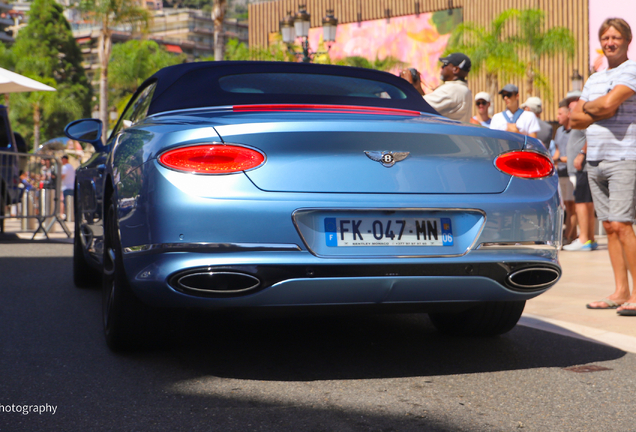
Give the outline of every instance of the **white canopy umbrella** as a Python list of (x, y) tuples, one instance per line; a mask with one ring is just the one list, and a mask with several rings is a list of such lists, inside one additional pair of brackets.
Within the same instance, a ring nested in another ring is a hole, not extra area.
[(5, 93), (27, 92), (32, 91), (56, 91), (56, 89), (32, 79), (26, 77), (2, 68), (0, 68), (0, 94)]

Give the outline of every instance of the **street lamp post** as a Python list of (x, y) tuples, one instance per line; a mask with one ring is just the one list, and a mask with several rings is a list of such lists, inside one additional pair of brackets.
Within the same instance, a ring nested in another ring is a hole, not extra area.
[(573, 91), (581, 91), (582, 89), (583, 81), (583, 77), (579, 74), (578, 69), (574, 69), (573, 74), (571, 78), (571, 86)]
[[(287, 15), (280, 23), (280, 31), (282, 35), (283, 41), (287, 46), (289, 52), (299, 58), (304, 62), (311, 62), (316, 54), (324, 54), (329, 51), (319, 52), (312, 52), (309, 47), (308, 39), (311, 20), (311, 16), (307, 11), (305, 5), (300, 5), (299, 10), (293, 17), (290, 11)], [(323, 29), (323, 38), (324, 42), (328, 43), (328, 50), (331, 48), (330, 44), (335, 41), (338, 21), (335, 17), (332, 10), (327, 10), (327, 15), (322, 19)], [(295, 52), (293, 45), (297, 38), (301, 38), (301, 52)]]

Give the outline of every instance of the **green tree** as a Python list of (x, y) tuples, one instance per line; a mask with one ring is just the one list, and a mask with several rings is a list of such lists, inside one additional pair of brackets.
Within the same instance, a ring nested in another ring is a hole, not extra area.
[[(136, 0), (81, 0), (80, 8), (88, 18), (96, 22), (101, 26), (98, 39), (98, 53), (100, 69), (99, 117), (106, 126), (109, 120), (108, 93), (108, 82), (109, 62), (112, 50), (112, 35), (115, 27), (123, 25), (130, 25), (131, 29), (139, 29), (143, 30), (147, 28), (150, 17), (149, 11), (140, 6)], [(105, 133), (103, 139), (107, 139)]]
[(128, 99), (137, 89), (141, 83), (157, 71), (165, 67), (181, 63), (186, 59), (185, 55), (175, 55), (170, 53), (163, 47), (154, 41), (146, 40), (131, 40), (124, 43), (116, 44), (113, 48), (109, 66), (110, 71), (109, 86), (111, 93), (110, 101), (113, 106), (120, 106), (123, 98)]
[(526, 69), (527, 89), (529, 94), (533, 95), (536, 87), (545, 91), (547, 98), (551, 99), (551, 91), (547, 77), (539, 72), (540, 62), (543, 57), (552, 57), (558, 54), (565, 54), (569, 60), (574, 57), (576, 42), (572, 33), (569, 29), (562, 27), (554, 27), (545, 31), (545, 13), (539, 9), (526, 9), (518, 12), (516, 16), (518, 24), (517, 29), (517, 35), (512, 39), (525, 55), (526, 59)]
[[(236, 39), (230, 39), (226, 45), (224, 60), (249, 60), (272, 61), (296, 61), (295, 57), (291, 54), (280, 44), (273, 44), (266, 48), (252, 47), (247, 47), (244, 43), (240, 42)], [(201, 61), (215, 60), (210, 58), (201, 59)]]
[(350, 56), (334, 61), (333, 64), (373, 69), (384, 71), (389, 71), (396, 68), (404, 68), (406, 64), (398, 59), (388, 56), (383, 59), (376, 58), (375, 60), (371, 61), (366, 58), (358, 56)]
[(91, 89), (83, 69), (81, 52), (72, 35), (69, 24), (64, 17), (62, 7), (53, 0), (34, 0), (29, 13), (29, 24), (20, 31), (12, 50), (15, 56), (15, 71), (56, 88), (58, 92), (36, 92), (12, 94), (10, 115), (14, 126), (28, 141), (33, 140), (35, 148), (39, 145), (40, 138), (50, 138), (62, 135), (64, 127), (71, 120), (87, 115), (90, 111)]
[[(552, 95), (547, 77), (539, 72), (540, 62), (543, 57), (564, 53), (570, 58), (574, 55), (575, 41), (571, 31), (563, 27), (555, 27), (545, 31), (545, 13), (539, 9), (510, 9), (503, 12), (493, 20), (487, 29), (469, 21), (459, 25), (453, 32), (445, 53), (463, 52), (471, 58), (474, 73), (479, 73), (480, 69), (485, 69), (488, 92), (493, 96), (497, 93), (501, 81), (526, 76), (529, 94), (535, 94), (535, 87), (543, 90), (548, 98)], [(514, 29), (513, 34), (506, 35), (505, 29)]]
[(483, 27), (471, 22), (462, 23), (456, 27), (452, 34), (444, 54), (455, 52), (462, 52), (470, 57), (472, 64), (472, 73), (479, 73), (482, 69), (485, 70), (487, 89), (492, 98), (498, 92), (500, 82), (509, 80), (513, 78), (523, 76), (525, 69), (525, 64), (519, 57), (517, 53), (517, 45), (511, 38), (504, 35), (504, 29), (518, 11), (513, 9), (503, 12), (492, 21), (488, 28)]
[(15, 55), (11, 49), (7, 47), (4, 43), (0, 42), (0, 67), (10, 70), (14, 70), (16, 61)]
[[(5, 43), (0, 42), (0, 67), (11, 71), (15, 70), (16, 59), (13, 51), (4, 44)], [(10, 104), (9, 100), (10, 94), (4, 94), (4, 103), (8, 108)]]
[[(56, 136), (61, 136), (63, 132), (63, 126), (70, 121), (86, 115), (81, 106), (77, 101), (73, 93), (65, 91), (52, 92), (41, 91), (13, 94), (10, 113), (12, 124), (25, 138), (28, 142), (32, 140), (34, 150), (38, 148), (41, 142)], [(54, 87), (57, 83), (51, 78), (32, 77), (47, 85)], [(66, 117), (61, 123), (56, 120), (55, 116)], [(31, 116), (23, 118), (19, 116), (31, 112)], [(59, 129), (52, 129), (53, 124), (58, 124)]]

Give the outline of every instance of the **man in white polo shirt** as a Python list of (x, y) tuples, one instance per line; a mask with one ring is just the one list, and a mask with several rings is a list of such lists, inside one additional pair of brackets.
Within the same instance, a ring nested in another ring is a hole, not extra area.
[(502, 97), (506, 105), (506, 110), (493, 116), (490, 126), (491, 129), (501, 130), (518, 133), (537, 138), (537, 134), (540, 130), (540, 126), (536, 115), (531, 111), (525, 111), (519, 107), (519, 91), (517, 86), (512, 84), (507, 84), (499, 93)]
[(585, 155), (587, 159), (586, 167), (595, 210), (607, 234), (608, 250), (615, 279), (615, 291), (605, 298), (588, 304), (588, 309), (617, 309), (617, 314), (625, 316), (636, 316), (636, 289), (630, 290), (628, 271), (632, 273), (632, 279), (636, 282), (636, 237), (633, 227), (636, 220), (636, 62), (628, 59), (628, 50), (632, 37), (631, 27), (624, 19), (610, 18), (603, 21), (598, 34), (603, 52), (608, 62), (608, 69), (595, 73), (589, 77), (570, 119), (573, 129), (586, 129), (587, 147), (575, 160), (575, 166)]

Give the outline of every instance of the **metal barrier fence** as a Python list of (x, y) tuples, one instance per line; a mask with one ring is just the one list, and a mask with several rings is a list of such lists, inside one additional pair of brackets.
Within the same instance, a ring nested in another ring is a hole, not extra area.
[(27, 154), (10, 151), (0, 151), (0, 232), (4, 232), (6, 219), (19, 219), (21, 231), (29, 232), (33, 231), (33, 240), (38, 233), (42, 233), (49, 239), (49, 233), (55, 231), (55, 224), (59, 225), (70, 239), (72, 235), (64, 220), (63, 213), (71, 217), (67, 219), (72, 221), (73, 209), (72, 196), (67, 198), (66, 208), (62, 211), (63, 204), (61, 187), (62, 183), (62, 163), (54, 155), (40, 154)]

